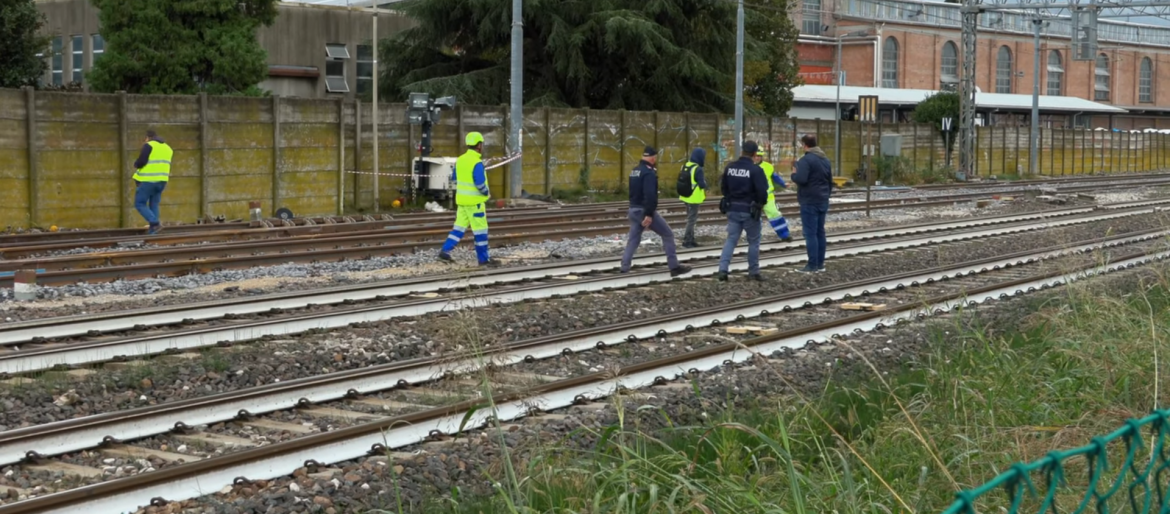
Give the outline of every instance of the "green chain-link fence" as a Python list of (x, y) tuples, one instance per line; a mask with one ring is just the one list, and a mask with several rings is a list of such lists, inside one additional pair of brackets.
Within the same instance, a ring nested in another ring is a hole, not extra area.
[[(990, 512), (1080, 513), (1091, 510), (1102, 514), (1111, 512), (1170, 513), (1170, 505), (1167, 501), (1167, 485), (1170, 480), (1170, 450), (1165, 443), (1170, 431), (1170, 410), (1159, 410), (1143, 418), (1128, 420), (1124, 426), (1106, 435), (1093, 438), (1088, 445), (1065, 451), (1053, 451), (1044, 457), (1031, 463), (1018, 462), (1005, 472), (977, 488), (957, 493), (957, 499), (943, 514), (976, 514), (976, 502), (982, 498)], [(1084, 483), (1070, 484), (1066, 468), (1071, 462), (1077, 462), (1077, 469), (1083, 463), (1087, 477)], [(1109, 453), (1119, 457), (1124, 454), (1124, 461), (1118, 467), (1110, 464)], [(1006, 498), (983, 498), (997, 490), (1003, 490)], [(1150, 446), (1143, 442), (1143, 431), (1147, 426)]]

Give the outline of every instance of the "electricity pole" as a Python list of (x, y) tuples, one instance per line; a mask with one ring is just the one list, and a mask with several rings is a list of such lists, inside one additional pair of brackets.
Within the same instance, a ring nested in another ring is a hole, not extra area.
[(962, 23), (961, 44), (962, 48), (961, 71), (961, 78), (959, 86), (960, 102), (960, 123), (959, 144), (960, 156), (959, 171), (965, 179), (974, 174), (975, 156), (975, 120), (976, 112), (975, 95), (976, 35), (978, 23), (978, 0), (963, 0), (961, 9)]
[(378, 8), (376, 2), (373, 7), (372, 48), (372, 57), (374, 69), (372, 83), (372, 111), (373, 161), (373, 203), (375, 212), (380, 211), (379, 196), (379, 136), (378, 127), (379, 123), (378, 90), (378, 45)]
[(1039, 128), (1039, 105), (1040, 83), (1040, 61), (1041, 57), (1040, 40), (1042, 21), (1038, 16), (1033, 20), (1034, 30), (1034, 50), (1033, 83), (1031, 120), (1029, 174), (1034, 175), (1038, 174)]
[(744, 133), (743, 105), (744, 73), (743, 65), (744, 55), (744, 35), (745, 29), (743, 0), (739, 0), (737, 14), (737, 39), (736, 62), (736, 73), (735, 86), (736, 90), (735, 109), (735, 148), (731, 155), (738, 155), (742, 149)]
[[(510, 131), (511, 153), (520, 153), (522, 148), (523, 104), (523, 35), (522, 12), (522, 0), (513, 0), (512, 25), (511, 70), (511, 98)], [(508, 174), (509, 194), (512, 197), (520, 197), (522, 186), (522, 157), (510, 163)]]

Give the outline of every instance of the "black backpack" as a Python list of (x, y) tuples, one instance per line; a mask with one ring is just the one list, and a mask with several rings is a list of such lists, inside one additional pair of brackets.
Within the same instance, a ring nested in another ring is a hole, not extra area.
[(679, 196), (684, 197), (690, 197), (694, 192), (694, 188), (692, 187), (691, 174), (691, 168), (684, 164), (677, 180), (676, 186)]

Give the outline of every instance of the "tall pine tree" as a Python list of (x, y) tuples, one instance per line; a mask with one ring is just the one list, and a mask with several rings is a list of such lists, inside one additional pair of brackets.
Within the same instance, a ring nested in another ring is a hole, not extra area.
[(38, 53), (45, 52), (48, 48), (49, 41), (47, 37), (39, 36), (38, 32), (45, 23), (44, 15), (39, 14), (33, 0), (6, 0), (0, 3), (0, 88), (15, 88), (28, 85), (36, 85), (45, 72), (46, 64), (43, 58), (37, 56)]
[[(734, 106), (736, 4), (727, 0), (526, 0), (524, 4), (524, 92), (526, 105), (618, 109), (709, 112), (729, 112)], [(509, 100), (511, 0), (408, 0), (395, 6), (416, 21), (417, 26), (382, 44), (385, 66), (382, 92), (399, 101), (412, 91), (455, 96), (467, 104), (501, 104)], [(797, 79), (794, 47), (796, 32), (787, 14), (787, 0), (760, 0), (747, 15), (747, 76), (745, 82), (750, 109), (781, 115), (791, 106), (791, 87)]]
[(262, 25), (270, 25), (277, 15), (277, 0), (91, 0), (100, 11), (101, 32), (107, 43), (106, 52), (87, 77), (94, 90), (109, 92), (123, 90), (132, 93), (155, 94), (192, 94), (200, 92), (215, 94), (261, 94), (256, 85), (267, 77), (267, 55), (256, 39), (255, 30)]

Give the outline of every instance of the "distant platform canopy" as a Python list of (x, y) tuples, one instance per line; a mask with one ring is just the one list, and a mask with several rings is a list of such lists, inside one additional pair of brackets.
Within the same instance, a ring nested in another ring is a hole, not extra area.
[[(841, 86), (840, 91), (840, 101), (844, 104), (857, 104), (859, 96), (878, 95), (880, 105), (898, 108), (913, 107), (929, 96), (939, 92), (933, 90), (880, 88), (848, 86)], [(1125, 114), (1128, 110), (1075, 97), (1039, 95), (1039, 111), (1046, 113), (1089, 114)], [(1017, 112), (1030, 111), (1033, 97), (1029, 94), (1006, 94), (977, 92), (975, 96), (977, 110), (997, 110)], [(804, 85), (793, 88), (794, 104), (834, 104), (837, 99), (837, 87), (830, 85)]]

